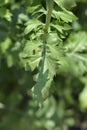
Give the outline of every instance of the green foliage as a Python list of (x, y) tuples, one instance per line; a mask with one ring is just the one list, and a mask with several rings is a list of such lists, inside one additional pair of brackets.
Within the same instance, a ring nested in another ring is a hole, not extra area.
[(0, 2), (0, 116), (1, 118), (0, 129), (5, 130), (44, 130), (67, 130), (71, 127), (80, 124), (81, 128), (80, 113), (85, 113), (86, 115), (87, 105), (86, 101), (87, 95), (87, 80), (86, 82), (87, 76), (87, 24), (85, 19), (87, 18), (87, 11), (85, 5), (85, 3), (87, 7), (87, 0), (82, 0), (79, 2), (75, 0), (29, 0), (25, 1), (25, 0), (18, 1), (14, 0), (4, 0)]
[[(48, 83), (50, 79), (51, 83), (54, 76), (55, 74), (56, 76), (56, 70), (58, 67), (58, 63), (61, 59), (58, 57), (63, 55), (62, 53), (63, 48), (62, 43), (63, 38), (65, 38), (67, 34), (66, 35), (66, 31), (64, 32), (63, 30), (69, 30), (70, 28), (68, 24), (69, 23), (77, 19), (75, 15), (71, 12), (65, 9), (63, 5), (62, 1), (54, 1), (56, 6), (56, 8), (53, 8), (53, 11), (51, 10), (52, 8), (53, 1), (51, 0), (49, 5), (49, 1), (47, 4), (47, 13), (46, 12), (46, 10), (43, 10), (41, 16), (39, 16), (39, 12), (41, 12), (37, 8), (37, 6), (33, 8), (36, 9), (37, 9), (37, 13), (34, 17), (31, 13), (32, 17), (25, 25), (26, 26), (25, 30), (25, 34), (29, 35), (29, 43), (27, 44), (31, 44), (26, 46), (21, 55), (21, 58), (24, 64), (25, 65), (23, 66), (28, 66), (26, 64), (30, 62), (30, 64), (29, 65), (33, 67), (33, 69), (43, 66), (43, 63), (39, 64), (38, 62), (43, 61), (44, 63), (43, 72), (46, 72), (48, 69)], [(44, 22), (43, 24), (42, 18), (41, 18), (43, 14), (46, 14), (46, 26)], [(38, 95), (39, 93), (40, 82), (38, 86), (37, 84), (35, 87), (35, 89), (37, 88)], [(52, 12), (52, 18), (51, 26), (49, 26), (50, 19), (51, 15)], [(46, 51), (43, 55), (45, 55), (45, 58), (42, 55), (44, 49), (44, 44), (46, 44), (45, 47), (45, 51)], [(42, 80), (46, 83), (43, 86), (42, 84), (43, 88), (41, 90), (44, 88), (47, 81), (47, 79), (44, 80), (46, 81)], [(30, 61), (28, 57), (31, 57), (34, 59), (33, 60), (33, 62), (31, 58)], [(41, 99), (41, 95), (40, 97), (37, 95), (39, 99)], [(60, 9), (58, 12), (58, 7), (60, 7)], [(41, 77), (37, 79), (40, 80), (41, 80)], [(33, 14), (35, 14), (34, 11), (33, 9)], [(32, 57), (36, 57), (35, 59)], [(49, 37), (53, 36), (52, 37), (52, 38)], [(31, 53), (31, 54), (28, 53), (32, 52)], [(37, 57), (35, 56), (38, 56), (38, 59)], [(43, 59), (43, 57), (44, 58), (44, 62)], [(44, 77), (43, 74), (42, 77)], [(46, 32), (46, 37), (45, 35)], [(60, 52), (57, 51), (59, 50)], [(52, 1), (52, 5), (51, 3)], [(44, 29), (45, 27), (45, 31)], [(39, 73), (41, 73), (40, 71)], [(36, 18), (38, 19), (35, 19)]]
[[(87, 67), (87, 52), (86, 54), (87, 50), (87, 43), (86, 45), (87, 37), (87, 33), (82, 31), (81, 32), (75, 33), (75, 32), (70, 34), (69, 38), (66, 40), (66, 46), (65, 44), (66, 51), (65, 49), (66, 54), (65, 59), (63, 58), (62, 68), (60, 65), (60, 71), (66, 71), (64, 72), (68, 71), (76, 76), (80, 76), (78, 75), (82, 76), (86, 71), (87, 73), (86, 65)], [(72, 65), (70, 68), (69, 66), (72, 64)]]

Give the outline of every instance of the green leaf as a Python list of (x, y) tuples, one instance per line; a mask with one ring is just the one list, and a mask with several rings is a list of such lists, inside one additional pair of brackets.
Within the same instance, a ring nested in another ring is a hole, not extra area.
[(29, 7), (31, 6), (27, 7), (27, 12), (31, 13), (36, 12), (37, 9), (40, 8), (40, 5), (36, 5), (38, 6), (33, 6)]
[(42, 90), (42, 97), (43, 101), (47, 99), (48, 98), (50, 94), (50, 90), (53, 79), (53, 78), (50, 77), (46, 83)]
[(42, 74), (39, 74), (38, 80), (35, 86), (34, 87), (34, 95), (36, 99), (38, 102), (38, 103), (42, 101), (42, 90), (44, 87), (48, 79), (48, 70), (46, 71)]
[(48, 45), (49, 49), (51, 58), (57, 61), (58, 59), (59, 61), (61, 54), (62, 56), (61, 50), (58, 46), (57, 48), (57, 45), (53, 44), (55, 45), (49, 45), (51, 44)]
[(85, 32), (79, 32), (77, 33), (71, 33), (71, 34), (68, 40), (67, 41), (67, 45), (66, 46), (68, 50), (69, 50), (73, 53), (77, 52), (81, 52), (87, 50), (87, 33)]
[(71, 12), (64, 9), (63, 11), (59, 11), (53, 10), (53, 17), (57, 19), (60, 19), (67, 23), (70, 22), (77, 20), (77, 17)]
[(45, 60), (44, 67), (44, 71), (49, 70), (49, 78), (53, 78), (56, 73), (56, 63), (55, 59), (52, 59), (50, 55), (47, 55)]
[(79, 96), (80, 107), (83, 109), (86, 109), (87, 107), (87, 84), (83, 89)]
[(2, 53), (6, 53), (6, 52), (10, 47), (12, 43), (11, 44), (11, 39), (7, 38), (8, 39), (4, 39), (6, 40), (2, 42), (0, 46)]
[(24, 33), (27, 34), (31, 32), (32, 30), (36, 30), (38, 27), (42, 27), (43, 23), (42, 24), (39, 20), (33, 19), (31, 20), (30, 20), (25, 24), (26, 26)]
[(58, 23), (57, 25), (53, 24), (51, 24), (51, 28), (52, 27), (58, 31), (58, 32), (63, 34), (64, 30), (70, 30), (71, 28), (71, 26), (66, 24), (62, 24)]
[(61, 41), (62, 41), (58, 36), (58, 34), (56, 33), (49, 33), (46, 38), (47, 38), (47, 43), (53, 45), (51, 44), (56, 44), (54, 43), (58, 44), (60, 40)]
[(27, 41), (26, 42), (24, 49), (24, 51), (26, 54), (27, 52), (29, 56), (29, 54), (33, 55), (34, 54), (34, 50), (36, 54), (37, 51), (37, 53), (41, 52), (41, 48), (39, 47), (43, 44), (38, 40), (29, 41), (31, 40)]
[[(60, 66), (61, 70), (64, 70), (65, 67), (65, 71), (66, 71), (66, 70), (73, 74), (77, 76), (80, 75), (84, 74), (84, 72), (87, 72), (87, 33), (85, 32), (79, 32), (77, 33), (71, 33), (71, 34), (68, 38), (65, 45), (66, 50), (65, 51), (65, 58), (64, 56), (63, 60), (61, 60), (60, 64), (62, 64), (62, 66)], [(63, 65), (64, 63), (64, 66)], [(65, 66), (66, 64), (66, 67)], [(67, 67), (67, 69), (66, 68)]]
[(37, 55), (33, 56), (30, 57), (28, 62), (30, 66), (32, 71), (36, 68), (40, 67), (39, 66), (40, 60), (41, 62), (41, 57), (40, 57)]
[(77, 20), (77, 18), (71, 11), (67, 10), (67, 7), (70, 7), (68, 8), (75, 6), (76, 4), (75, 5), (75, 0), (71, 1), (72, 0), (65, 0), (67, 1), (63, 0), (54, 0), (56, 4), (60, 7), (61, 7), (62, 11), (58, 10), (53, 10), (53, 15), (52, 16), (57, 19), (59, 20), (60, 19), (67, 23), (70, 22)]
[(35, 40), (31, 41), (26, 41), (25, 48), (24, 46), (23, 52), (21, 52), (19, 56), (21, 60), (21, 61), (23, 64), (24, 67), (25, 65), (25, 69), (28, 64), (30, 66), (32, 71), (39, 66), (39, 63), (41, 59), (41, 54), (42, 50), (41, 45), (42, 47), (42, 43), (38, 40), (35, 41)]
[(75, 0), (65, 0), (67, 1), (63, 0), (54, 0), (55, 3), (62, 8), (64, 8), (68, 9), (69, 7), (69, 9), (76, 6), (76, 4)]

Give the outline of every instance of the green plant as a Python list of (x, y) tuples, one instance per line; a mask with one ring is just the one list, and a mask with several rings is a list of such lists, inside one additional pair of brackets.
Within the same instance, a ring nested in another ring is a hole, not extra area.
[[(77, 124), (81, 124), (80, 119), (83, 114), (87, 114), (85, 110), (87, 109), (86, 97), (87, 85), (87, 48), (87, 31), (86, 14), (86, 5), (86, 0), (77, 2), (77, 7), (75, 0), (26, 0), (28, 1), (20, 0), (11, 0), (4, 0), (0, 2), (0, 116), (1, 118), (0, 129), (4, 130), (15, 130), (13, 129), (20, 130), (28, 129), (35, 130), (44, 130), (42, 129), (51, 130), (63, 130), (68, 129), (73, 126), (77, 128)], [(38, 103), (42, 106), (39, 110)], [(74, 12), (79, 18), (79, 19), (72, 13)]]
[[(63, 39), (65, 39), (66, 38), (68, 34), (68, 30), (72, 29), (71, 28), (69, 24), (70, 23), (74, 20), (76, 20), (77, 19), (75, 15), (64, 7), (65, 6), (63, 1), (51, 0), (47, 0), (46, 3), (46, 10), (39, 5), (34, 6), (32, 2), (32, 8), (30, 4), (30, 6), (28, 10), (32, 10), (31, 12), (31, 16), (32, 18), (25, 24), (26, 28), (25, 29), (25, 33), (29, 39), (27, 45), (26, 43), (23, 51), (20, 55), (21, 58), (23, 62), (24, 66), (30, 66), (32, 71), (37, 68), (39, 70), (37, 79), (36, 84), (34, 87), (34, 96), (38, 99), (36, 100), (40, 101), (44, 99), (48, 96), (49, 96), (49, 90), (53, 80), (53, 78), (56, 74), (58, 70), (58, 67), (61, 66), (61, 63), (65, 54), (64, 50)], [(46, 21), (44, 24), (42, 19), (45, 14), (46, 20)], [(74, 0), (71, 4), (72, 6), (75, 5)], [(39, 4), (41, 4), (40, 1)]]

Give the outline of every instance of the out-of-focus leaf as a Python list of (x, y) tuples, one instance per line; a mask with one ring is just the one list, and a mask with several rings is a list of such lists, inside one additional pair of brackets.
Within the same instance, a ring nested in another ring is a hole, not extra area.
[(11, 39), (7, 38), (6, 40), (5, 38), (5, 41), (1, 43), (0, 48), (1, 46), (2, 53), (4, 53), (8, 50), (12, 43), (11, 44)]
[(86, 85), (81, 93), (80, 92), (79, 98), (80, 106), (82, 109), (86, 109), (87, 107), (87, 99), (86, 101), (87, 97), (87, 87)]
[(74, 34), (72, 33), (66, 42), (65, 49), (66, 47), (66, 54), (65, 58), (61, 59), (60, 64), (64, 65), (64, 68), (62, 69), (63, 66), (60, 66), (60, 67), (62, 71), (65, 67), (65, 72), (66, 70), (70, 72), (71, 70), (72, 72), (71, 71), (72, 75), (74, 73), (75, 75), (79, 75), (79, 74), (81, 75), (85, 72), (87, 71), (87, 36), (86, 32), (79, 32), (76, 34), (75, 32)]
[(54, 0), (56, 4), (62, 8), (67, 8), (65, 9), (70, 8), (71, 8), (75, 6), (76, 6), (76, 4), (75, 0), (71, 1), (72, 0), (65, 0), (67, 1), (63, 0)]

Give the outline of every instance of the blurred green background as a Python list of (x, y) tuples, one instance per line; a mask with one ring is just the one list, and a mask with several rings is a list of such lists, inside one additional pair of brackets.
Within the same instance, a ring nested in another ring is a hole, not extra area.
[[(44, 102), (42, 107), (40, 109), (37, 105), (35, 101), (32, 97), (31, 89), (32, 87), (35, 83), (33, 77), (36, 72), (35, 73), (36, 70), (32, 72), (30, 71), (25, 71), (20, 62), (19, 55), (24, 45), (23, 42), (25, 37), (23, 33), (25, 27), (24, 24), (29, 18), (28, 5), (34, 1), (34, 5), (35, 4), (39, 3), (38, 0), (10, 0), (0, 0), (0, 130), (87, 130), (87, 71), (85, 71), (84, 67), (80, 65), (78, 70), (78, 64), (75, 65), (71, 67), (67, 70), (67, 73), (63, 70), (55, 76), (53, 85), (52, 86), (52, 93), (49, 98), (45, 101)], [(73, 29), (72, 31), (72, 35), (74, 35), (74, 41), (78, 39), (80, 43), (79, 36), (82, 39), (87, 36), (87, 0), (77, 0), (77, 6), (72, 9), (74, 13), (79, 19), (72, 24)], [(67, 0), (66, 6), (68, 9), (70, 5), (69, 0)], [(42, 5), (44, 6), (45, 5), (43, 0), (42, 1)], [(86, 42), (86, 48), (87, 46), (87, 40)], [(86, 53), (85, 51), (84, 54)]]

